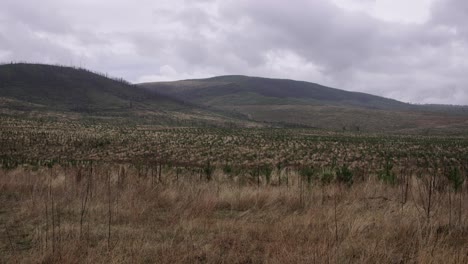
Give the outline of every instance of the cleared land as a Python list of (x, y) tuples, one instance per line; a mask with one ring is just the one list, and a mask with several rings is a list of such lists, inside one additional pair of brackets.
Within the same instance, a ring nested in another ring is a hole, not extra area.
[(468, 161), (468, 137), (390, 136), (353, 133), (332, 133), (308, 129), (232, 129), (144, 126), (127, 127), (79, 122), (38, 121), (2, 117), (0, 131), (0, 205), (0, 262), (36, 263), (41, 262), (73, 263), (84, 262), (235, 263), (441, 263), (464, 263), (468, 261), (467, 185)]

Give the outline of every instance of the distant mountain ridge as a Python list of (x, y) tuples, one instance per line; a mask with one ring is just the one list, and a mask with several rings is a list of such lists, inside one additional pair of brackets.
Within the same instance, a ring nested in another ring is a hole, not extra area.
[(205, 107), (198, 107), (193, 104), (133, 85), (122, 79), (111, 79), (102, 74), (95, 73), (85, 69), (62, 66), (39, 64), (16, 63), (0, 65), (0, 111), (9, 114), (13, 111), (20, 111), (23, 115), (34, 112), (45, 113), (65, 113), (69, 115), (80, 116), (84, 114), (88, 116), (98, 116), (108, 118), (125, 118), (130, 121), (139, 120), (156, 123), (170, 123), (182, 121), (191, 123), (201, 121), (211, 123), (223, 122), (227, 120), (231, 123), (240, 121), (216, 111), (211, 111)]
[(10, 64), (0, 65), (0, 96), (11, 98), (35, 104), (51, 106), (60, 109), (76, 111), (94, 111), (127, 108), (131, 107), (133, 103), (141, 103), (153, 100), (161, 101), (168, 100), (167, 96), (159, 95), (140, 88), (129, 83), (123, 80), (114, 80), (81, 68), (77, 68), (47, 65), (37, 64)]
[(314, 83), (284, 79), (275, 79), (233, 75), (201, 79), (195, 79), (170, 82), (142, 83), (141, 86), (149, 90), (198, 104), (236, 112), (246, 115), (252, 119), (258, 121), (275, 122), (302, 125), (335, 130), (358, 130), (387, 132), (388, 131), (403, 131), (423, 129), (427, 130), (444, 129), (454, 126), (468, 126), (468, 107), (462, 106), (430, 105), (417, 105), (401, 102), (396, 100), (359, 92), (352, 92), (328, 87)]
[[(275, 79), (234, 75), (221, 76), (204, 79), (199, 79), (185, 80), (173, 82), (147, 83), (139, 84), (142, 86), (154, 91), (190, 101), (203, 102), (211, 98), (236, 94), (247, 93), (252, 93), (257, 94), (263, 97), (294, 100), (298, 103), (307, 104), (321, 102), (326, 102), (329, 104), (342, 104), (374, 108), (407, 108), (412, 105), (391, 99), (364, 93), (347, 91), (328, 87), (319, 84), (302, 81), (298, 81), (286, 79)], [(289, 101), (278, 101), (279, 105)], [(259, 103), (263, 103), (260, 99)]]

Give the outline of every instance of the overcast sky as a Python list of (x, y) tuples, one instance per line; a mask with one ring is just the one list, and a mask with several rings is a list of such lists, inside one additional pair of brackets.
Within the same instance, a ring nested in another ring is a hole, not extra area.
[(0, 0), (0, 62), (23, 61), (82, 66), (135, 82), (161, 81), (235, 74), (304, 80), (348, 90), (360, 91), (416, 103), (468, 104), (468, 1), (460, 0), (166, 0)]

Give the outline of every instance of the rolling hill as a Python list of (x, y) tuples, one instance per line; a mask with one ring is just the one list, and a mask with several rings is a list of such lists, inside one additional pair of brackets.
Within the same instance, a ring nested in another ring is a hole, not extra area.
[(239, 76), (220, 76), (207, 79), (177, 81), (179, 82), (151, 83), (142, 84), (142, 86), (158, 92), (179, 98), (203, 104), (218, 105), (249, 105), (253, 103), (259, 105), (267, 105), (276, 104), (283, 105), (289, 103), (306, 105), (315, 104), (345, 105), (362, 106), (372, 108), (403, 108), (410, 105), (398, 101), (363, 93), (352, 92), (326, 87), (318, 84), (305, 82), (282, 79), (272, 79), (255, 77)]
[(241, 123), (237, 117), (229, 116), (223, 113), (209, 110), (205, 107), (200, 107), (154, 92), (149, 91), (120, 79), (112, 79), (85, 69), (68, 67), (37, 64), (28, 64), (21, 63), (0, 65), (0, 114), (12, 116), (62, 118), (64, 117), (76, 119), (89, 118), (99, 118), (103, 120), (122, 120), (122, 122), (142, 122), (154, 124), (197, 123), (206, 123), (211, 124), (227, 122)]
[(18, 118), (34, 118), (94, 120), (98, 122), (118, 122), (122, 124), (200, 125), (243, 126), (298, 126), (340, 131), (415, 133), (466, 133), (468, 129), (468, 107), (461, 107), (437, 105), (414, 105), (368, 94), (345, 91), (307, 82), (242, 76), (223, 76), (205, 79), (133, 85), (122, 79), (114, 79), (85, 69), (50, 65), (18, 63), (0, 65), (0, 115)]
[(205, 79), (186, 80), (171, 82), (144, 83), (139, 85), (153, 91), (197, 104), (235, 112), (246, 115), (253, 120), (291, 125), (309, 126), (323, 129), (380, 132), (423, 132), (428, 133), (442, 131), (451, 131), (460, 132), (468, 128), (468, 107), (464, 107), (437, 105), (413, 105), (395, 100), (363, 93), (345, 91), (307, 82), (281, 79), (273, 79), (233, 75), (234, 76), (222, 76)]

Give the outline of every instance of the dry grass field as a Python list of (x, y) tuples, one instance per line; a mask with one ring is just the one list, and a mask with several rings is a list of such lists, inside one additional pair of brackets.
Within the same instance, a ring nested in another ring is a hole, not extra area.
[(466, 194), (436, 189), (429, 200), (429, 185), (415, 176), (410, 179), (406, 197), (404, 188), (389, 185), (370, 179), (349, 186), (341, 184), (308, 186), (295, 171), (281, 171), (290, 176), (288, 185), (242, 184), (216, 170), (210, 183), (186, 172), (170, 171), (163, 167), (161, 176), (141, 175), (133, 168), (123, 165), (118, 166), (100, 165), (90, 167), (80, 166), (69, 168), (56, 167), (39, 169), (35, 171), (22, 168), (1, 172), (0, 179), (2, 236), (0, 242), (1, 262), (9, 263), (257, 263), (467, 263), (468, 241)]
[(0, 263), (443, 263), (468, 263), (467, 181), (468, 139), (463, 137), (388, 136), (350, 133), (332, 133), (303, 129), (222, 129), (210, 128), (124, 127), (89, 123), (2, 119), (0, 138)]

